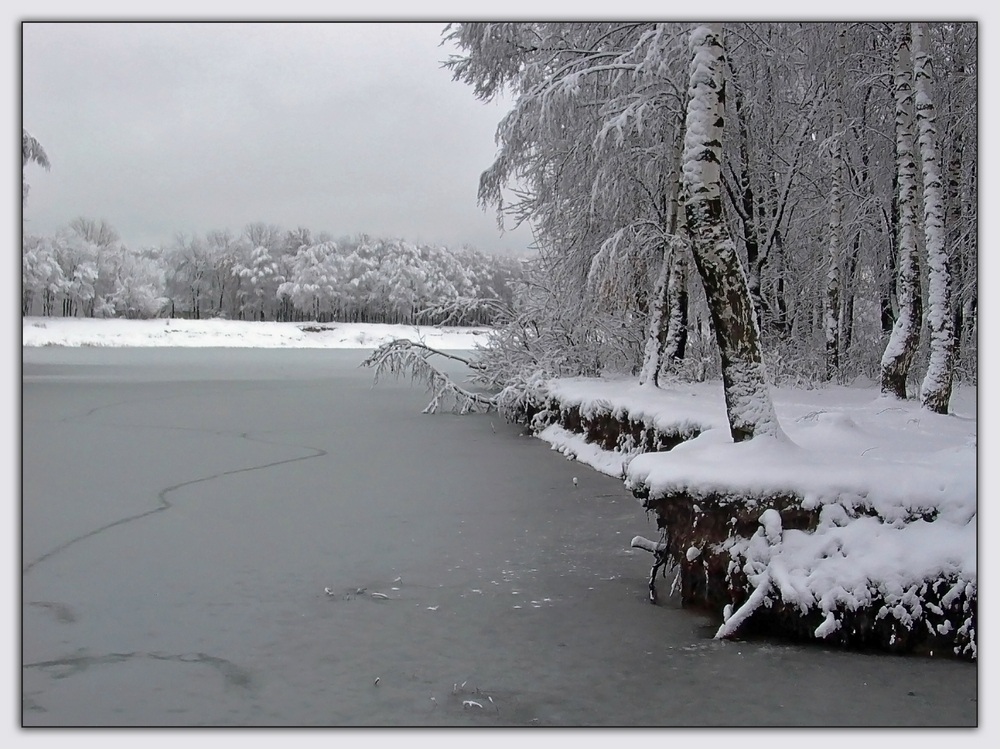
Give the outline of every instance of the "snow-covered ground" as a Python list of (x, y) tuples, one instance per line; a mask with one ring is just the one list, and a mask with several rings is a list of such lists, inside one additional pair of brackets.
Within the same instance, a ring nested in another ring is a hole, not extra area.
[[(977, 584), (977, 429), (976, 388), (959, 387), (953, 397), (950, 415), (938, 415), (922, 409), (918, 402), (882, 397), (877, 387), (774, 388), (773, 397), (784, 434), (779, 438), (764, 437), (735, 445), (730, 438), (721, 383), (677, 384), (660, 389), (640, 386), (635, 380), (578, 379), (551, 380), (547, 391), (565, 406), (578, 406), (583, 416), (626, 414), (664, 431), (701, 432), (698, 436), (667, 452), (641, 454), (604, 450), (553, 423), (538, 435), (558, 450), (656, 496), (681, 494), (706, 501), (711, 495), (759, 498), (764, 506), (770, 497), (791, 495), (802, 498), (802, 508), (820, 510), (820, 525), (814, 533), (782, 529), (779, 514), (772, 509), (761, 512), (761, 526), (754, 538), (735, 542), (729, 550), (759, 592), (754, 606), (771, 596), (804, 610), (819, 608), (828, 618), (815, 634), (821, 638), (839, 627), (838, 613), (885, 600), (889, 606), (881, 615), (890, 615), (907, 625), (921, 616), (919, 590), (927, 581), (946, 580), (953, 589), (948, 595), (975, 595)], [(733, 612), (719, 634), (731, 632), (750, 611)], [(688, 549), (689, 560), (703, 551)], [(941, 625), (959, 628), (967, 621)]]
[[(942, 416), (922, 409), (918, 402), (882, 398), (877, 387), (772, 388), (772, 394), (781, 425), (790, 442), (773, 442), (769, 452), (779, 459), (773, 463), (760, 456), (744, 462), (731, 453), (738, 448), (729, 437), (723, 392), (720, 382), (670, 384), (660, 388), (639, 386), (635, 379), (564, 378), (548, 382), (548, 392), (565, 406), (577, 405), (585, 415), (604, 410), (613, 413), (627, 412), (634, 421), (645, 421), (664, 432), (679, 427), (701, 431), (701, 436), (653, 459), (653, 455), (629, 467), (630, 475), (641, 466), (665, 466), (674, 460), (694, 471), (697, 454), (706, 458), (717, 452), (721, 462), (701, 477), (690, 476), (695, 483), (710, 483), (718, 490), (727, 490), (726, 481), (737, 475), (745, 482), (751, 469), (761, 477), (756, 483), (761, 492), (780, 485), (787, 489), (816, 483), (816, 467), (799, 470), (800, 461), (822, 458), (823, 463), (843, 466), (865, 457), (865, 465), (915, 465), (929, 461), (946, 469), (953, 451), (976, 454), (976, 387), (959, 386), (953, 396), (950, 415)], [(610, 475), (622, 476), (622, 462), (634, 456), (620, 454), (598, 455), (592, 466)], [(565, 430), (551, 426), (539, 435), (561, 448), (581, 447), (580, 443), (560, 439)], [(652, 471), (653, 478), (665, 482), (671, 479), (661, 471)], [(667, 456), (684, 455), (678, 462)], [(974, 492), (975, 475), (969, 477)]]
[(473, 349), (478, 341), (484, 339), (487, 328), (460, 328), (359, 323), (318, 323), (252, 322), (215, 319), (207, 320), (165, 319), (140, 320), (46, 317), (28, 317), (23, 319), (22, 346), (173, 347), (315, 348), (346, 348), (373, 349), (390, 340), (402, 337), (423, 341), (430, 346), (444, 350)]

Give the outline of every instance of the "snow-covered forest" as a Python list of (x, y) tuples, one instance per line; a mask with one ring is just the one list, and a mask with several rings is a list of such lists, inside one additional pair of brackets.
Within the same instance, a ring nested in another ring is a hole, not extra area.
[[(743, 276), (755, 323), (764, 360), (769, 376), (780, 383), (878, 380), (898, 395), (915, 392), (926, 375), (939, 385), (952, 376), (975, 383), (977, 366), (977, 40), (975, 24), (783, 23), (724, 24), (715, 74), (721, 129), (710, 152), (689, 151), (695, 87), (688, 23), (459, 23), (447, 32), (464, 52), (449, 63), (454, 76), (487, 100), (507, 90), (516, 102), (498, 128), (498, 158), (482, 175), (479, 199), (510, 219), (532, 222), (540, 250), (514, 314), (485, 358), (500, 384), (534, 366), (549, 375), (594, 375), (609, 370), (632, 372), (653, 383), (665, 376), (700, 379), (722, 374), (711, 308), (700, 277), (714, 267), (694, 254), (688, 178), (698, 163), (715, 163), (717, 199), (709, 208), (740, 259), (718, 278)], [(736, 287), (722, 294), (720, 310), (742, 295)], [(514, 200), (503, 189), (518, 186)]]
[[(211, 231), (204, 237), (178, 237), (171, 246), (133, 249), (123, 243), (114, 228), (103, 222), (79, 217), (53, 236), (24, 235), (22, 267), (22, 315), (148, 318), (158, 317), (217, 318), (264, 321), (328, 321), (404, 324), (422, 323), (487, 324), (493, 321), (495, 305), (511, 302), (510, 282), (521, 275), (521, 261), (466, 249), (457, 250), (365, 236), (337, 239), (302, 228), (286, 231), (267, 223), (251, 223), (238, 236), (228, 231)], [(458, 314), (448, 312), (459, 301), (466, 302)]]

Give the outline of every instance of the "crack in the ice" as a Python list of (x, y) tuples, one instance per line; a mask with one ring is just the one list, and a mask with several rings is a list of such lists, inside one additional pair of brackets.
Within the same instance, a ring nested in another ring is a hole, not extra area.
[[(312, 446), (269, 441), (250, 436), (250, 431), (239, 434), (240, 439), (278, 446), (308, 449), (315, 451), (313, 454), (286, 459), (249, 467), (225, 471), (172, 485), (161, 490), (157, 495), (160, 505), (147, 511), (119, 519), (71, 539), (25, 565), (22, 570), (22, 575), (26, 574), (38, 564), (60, 553), (74, 544), (97, 535), (118, 526), (132, 522), (169, 509), (173, 504), (165, 497), (170, 493), (185, 487), (223, 477), (324, 456), (329, 453), (325, 450)], [(176, 427), (149, 425), (153, 428), (195, 431), (223, 436), (232, 433), (181, 427)]]
[(72, 607), (67, 604), (59, 602), (43, 601), (34, 601), (26, 603), (28, 605), (44, 609), (52, 612), (57, 620), (61, 623), (74, 623), (77, 619)]
[(104, 665), (125, 662), (138, 658), (185, 663), (198, 663), (208, 665), (217, 670), (223, 677), (227, 686), (251, 690), (255, 687), (252, 672), (226, 659), (203, 653), (170, 654), (158, 652), (149, 652), (110, 653), (98, 656), (88, 655), (71, 656), (43, 661), (23, 664), (22, 669), (37, 669), (43, 671), (52, 672), (52, 678), (63, 679), (82, 672), (95, 665)]

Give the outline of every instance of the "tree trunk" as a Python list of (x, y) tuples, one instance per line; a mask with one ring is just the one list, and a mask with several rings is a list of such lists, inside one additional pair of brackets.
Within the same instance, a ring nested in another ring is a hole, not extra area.
[(825, 348), (825, 375), (827, 380), (835, 379), (839, 371), (841, 293), (842, 223), (843, 202), (842, 197), (844, 119), (840, 85), (840, 67), (845, 57), (843, 50), (844, 27), (842, 25), (837, 35), (837, 51), (833, 85), (833, 120), (829, 156), (829, 167), (831, 178), (829, 201), (829, 227), (824, 326)]
[(775, 256), (778, 266), (776, 270), (775, 295), (775, 308), (777, 312), (777, 316), (773, 323), (773, 327), (781, 337), (786, 338), (791, 335), (793, 323), (789, 313), (785, 277), (785, 270), (787, 266), (784, 254), (783, 236), (780, 230), (776, 230), (774, 236)]
[[(683, 128), (678, 127), (678, 140), (670, 145), (670, 162), (674, 170), (667, 176), (669, 188), (663, 191), (665, 205), (660, 214), (661, 223), (665, 226), (667, 241), (664, 246), (663, 261), (653, 292), (648, 331), (639, 380), (641, 385), (649, 382), (658, 387), (661, 375), (665, 372), (671, 358), (676, 357), (676, 348), (671, 352), (671, 340), (679, 336), (686, 337), (686, 331), (677, 330), (678, 325), (686, 325), (686, 316), (675, 315), (678, 304), (686, 304), (686, 296), (682, 299), (677, 298), (677, 290), (673, 275), (677, 266), (679, 254), (677, 231), (681, 184), (677, 173), (681, 170), (677, 160), (683, 155)], [(683, 344), (680, 353), (683, 358)]]
[(887, 217), (883, 211), (883, 220), (887, 245), (887, 250), (880, 283), (880, 316), (882, 332), (886, 334), (891, 334), (897, 316), (898, 304), (898, 298), (896, 294), (896, 280), (898, 273), (898, 254), (896, 241), (899, 233), (899, 188), (898, 159), (894, 159), (894, 165), (891, 188), (890, 211)]
[(668, 319), (667, 310), (668, 303), (667, 291), (672, 251), (665, 245), (658, 277), (652, 295), (652, 308), (650, 312), (642, 366), (639, 377), (639, 385), (659, 386), (660, 357), (665, 345)]
[(680, 247), (676, 247), (673, 254), (667, 292), (669, 307), (666, 344), (660, 364), (661, 372), (684, 359), (688, 330), (688, 322), (687, 265), (685, 251)]
[(852, 247), (846, 259), (841, 309), (841, 332), (840, 349), (843, 359), (850, 360), (849, 354), (853, 338), (854, 318), (854, 302), (855, 296), (854, 292), (859, 256), (861, 248), (861, 234), (859, 230), (854, 236)]
[(738, 177), (738, 195), (732, 195), (732, 202), (741, 221), (748, 268), (748, 289), (753, 305), (758, 328), (762, 325), (762, 316), (763, 302), (761, 294), (761, 275), (765, 256), (761, 253), (760, 236), (755, 213), (755, 198), (750, 179), (751, 166), (750, 161), (748, 128), (741, 93), (737, 90), (734, 97), (735, 113), (737, 120), (739, 139), (740, 173)]
[(828, 381), (834, 379), (839, 371), (840, 323), (841, 291), (840, 282), (842, 247), (841, 235), (842, 223), (841, 146), (839, 130), (843, 122), (838, 113), (834, 115), (834, 140), (830, 157), (831, 183), (829, 198), (829, 227), (824, 324), (825, 352), (825, 376)]
[(894, 86), (899, 215), (897, 251), (897, 274), (896, 281), (899, 311), (881, 362), (881, 392), (906, 399), (906, 380), (919, 340), (921, 313), (921, 302), (918, 276), (916, 238), (916, 202), (917, 196), (916, 167), (914, 155), (912, 70), (910, 62), (910, 33), (907, 24), (899, 24), (897, 47), (895, 57)]
[(955, 343), (951, 312), (952, 282), (945, 242), (944, 195), (941, 173), (935, 109), (931, 93), (933, 73), (923, 24), (914, 23), (912, 27), (913, 41), (916, 115), (923, 175), (923, 197), (925, 244), (928, 268), (928, 321), (930, 329), (930, 360), (920, 393), (922, 406), (936, 413), (947, 414), (951, 394), (955, 352)]
[(721, 191), (721, 165), (724, 100), (723, 68), (724, 52), (720, 27), (716, 24), (696, 26), (690, 36), (691, 58), (683, 169), (686, 200), (685, 210), (695, 261), (704, 286), (721, 355), (724, 389), (731, 434), (736, 443), (764, 434), (779, 436), (781, 432), (771, 399), (763, 365), (759, 334), (743, 268), (723, 222)]

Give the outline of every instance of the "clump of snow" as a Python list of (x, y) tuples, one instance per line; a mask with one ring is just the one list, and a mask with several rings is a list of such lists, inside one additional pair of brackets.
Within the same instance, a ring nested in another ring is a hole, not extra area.
[(443, 350), (473, 350), (479, 341), (484, 341), (489, 329), (484, 327), (463, 327), (412, 326), (366, 323), (264, 322), (215, 319), (204, 320), (166, 319), (137, 320), (45, 317), (25, 317), (22, 324), (22, 345), (26, 347), (48, 346), (171, 347), (306, 348), (375, 348), (395, 338), (408, 338), (422, 341), (431, 347)]
[(782, 526), (780, 514), (775, 509), (771, 508), (763, 513), (760, 518), (761, 526), (764, 532), (764, 537), (771, 546), (781, 543)]
[(667, 550), (667, 543), (662, 541), (656, 542), (652, 541), (641, 536), (634, 536), (630, 544), (631, 548), (639, 548), (654, 554), (661, 554)]

